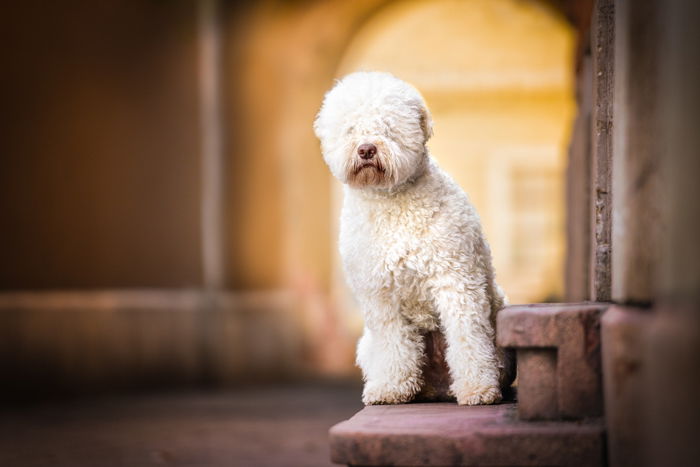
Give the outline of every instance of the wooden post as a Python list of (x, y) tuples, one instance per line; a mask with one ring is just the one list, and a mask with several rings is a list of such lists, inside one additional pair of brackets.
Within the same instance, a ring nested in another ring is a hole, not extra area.
[(584, 301), (590, 299), (589, 295), (590, 227), (590, 190), (591, 182), (590, 178), (591, 112), (591, 81), (592, 65), (590, 55), (583, 55), (581, 63), (581, 67), (577, 81), (577, 94), (578, 114), (574, 123), (573, 135), (569, 151), (569, 160), (566, 177), (567, 217), (566, 300), (570, 302)]
[(615, 50), (614, 103), (615, 123), (613, 131), (612, 185), (614, 189), (612, 200), (611, 298), (618, 303), (649, 304), (655, 299), (659, 260), (659, 245), (664, 228), (662, 210), (664, 187), (660, 165), (664, 149), (660, 132), (658, 109), (659, 69), (659, 15), (663, 5), (653, 0), (617, 0), (615, 4)]
[(590, 275), (590, 301), (609, 301), (611, 297), (611, 217), (612, 201), (611, 178), (614, 66), (614, 0), (599, 0), (595, 3), (591, 29), (592, 71), (592, 95), (591, 174)]

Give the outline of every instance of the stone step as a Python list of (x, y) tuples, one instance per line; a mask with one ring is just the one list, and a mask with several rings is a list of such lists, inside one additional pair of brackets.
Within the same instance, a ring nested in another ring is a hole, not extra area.
[(497, 405), (465, 407), (450, 403), (420, 403), (366, 407), (350, 419), (334, 426), (330, 431), (331, 458), (333, 462), (355, 466), (597, 466), (604, 465), (605, 434), (603, 421), (599, 418), (576, 421), (522, 421), (517, 418), (517, 403), (510, 402)]
[(497, 320), (497, 342), (499, 346), (515, 350), (517, 355), (519, 418), (526, 420), (544, 420), (577, 419), (602, 416), (603, 412), (600, 340), (600, 317), (609, 304), (588, 302), (580, 303), (536, 304), (507, 307), (499, 313)]
[[(600, 346), (600, 316), (609, 304), (594, 303), (530, 304), (510, 307), (500, 311), (497, 322), (497, 343), (517, 353), (518, 377), (518, 401), (491, 406), (461, 407), (448, 402), (366, 407), (352, 418), (333, 427), (330, 432), (332, 460), (337, 463), (359, 466), (460, 466), (603, 466), (606, 460), (601, 381)], [(426, 336), (426, 363), (422, 373), (428, 389), (419, 394), (417, 401), (449, 399), (449, 373), (444, 361), (444, 338), (438, 333)]]

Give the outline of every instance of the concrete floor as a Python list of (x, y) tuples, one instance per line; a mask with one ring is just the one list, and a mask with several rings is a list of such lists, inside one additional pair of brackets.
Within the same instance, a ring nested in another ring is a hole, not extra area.
[(214, 392), (167, 393), (106, 397), (20, 408), (3, 409), (0, 415), (0, 466), (26, 467), (43, 466), (60, 467), (163, 466), (240, 466), (245, 467), (298, 466), (309, 467), (330, 465), (327, 431), (332, 425), (351, 416), (361, 408), (359, 385), (306, 384), (301, 385), (269, 386)]

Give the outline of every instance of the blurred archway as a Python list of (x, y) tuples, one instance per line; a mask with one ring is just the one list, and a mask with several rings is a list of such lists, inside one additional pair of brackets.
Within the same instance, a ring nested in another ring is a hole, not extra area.
[[(542, 3), (513, 0), (419, 0), (390, 3), (370, 18), (356, 34), (346, 51), (337, 72), (338, 77), (357, 70), (375, 70), (388, 71), (414, 84), (423, 94), (433, 115), (435, 134), (429, 145), (432, 154), (468, 193), (481, 216), (493, 253), (498, 279), (513, 303), (559, 300), (563, 294), (564, 225), (564, 179), (571, 124), (575, 112), (574, 89), (574, 67), (575, 31), (561, 14)], [(352, 301), (344, 285), (339, 259), (336, 254), (333, 287), (334, 296), (345, 305), (349, 323), (355, 328), (361, 326)], [(334, 213), (331, 217), (335, 222), (342, 198), (339, 184), (333, 181)]]

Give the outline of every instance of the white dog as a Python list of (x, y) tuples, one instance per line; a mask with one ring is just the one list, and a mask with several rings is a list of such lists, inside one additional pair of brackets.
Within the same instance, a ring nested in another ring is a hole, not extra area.
[(313, 127), (320, 141), (324, 158), (334, 176), (345, 184), (339, 244), (346, 276), (363, 312), (366, 327), (357, 347), (357, 360), (365, 379), (363, 398), (364, 404), (390, 404), (410, 401), (422, 388), (421, 367), (424, 355), (423, 333), (441, 328), (447, 342), (446, 360), (452, 379), (451, 390), (460, 405), (492, 404), (501, 400), (501, 386), (510, 383), (507, 358), (494, 342), (496, 313), (504, 306), (505, 297), (494, 279), (490, 250), (482, 232), (478, 215), (463, 191), (436, 163), (429, 154), (426, 144), (432, 133), (431, 120), (424, 100), (415, 88), (387, 73), (360, 72), (347, 75), (327, 93)]

